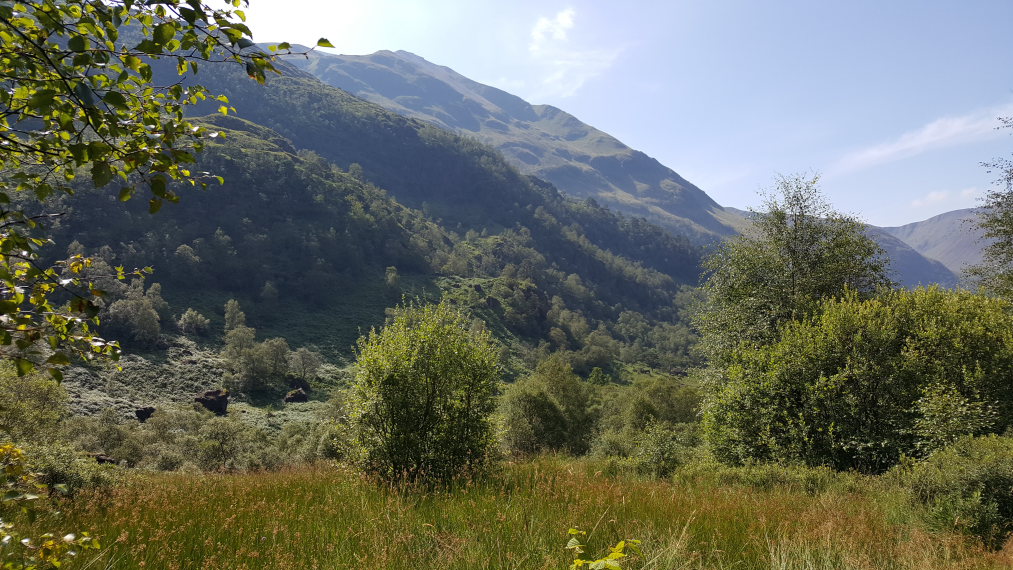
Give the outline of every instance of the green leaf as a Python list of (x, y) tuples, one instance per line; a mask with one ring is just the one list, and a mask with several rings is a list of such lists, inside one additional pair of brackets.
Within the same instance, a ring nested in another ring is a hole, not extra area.
[(143, 63), (141, 58), (131, 55), (126, 55), (123, 59), (124, 65), (131, 70), (138, 71)]
[(53, 379), (58, 383), (62, 382), (64, 376), (62, 371), (56, 368), (48, 368), (48, 372)]
[(83, 104), (85, 106), (89, 107), (94, 105), (95, 101), (95, 97), (93, 91), (86, 81), (82, 80), (74, 87), (74, 93)]
[(149, 202), (149, 213), (154, 214), (158, 212), (161, 208), (164, 202), (159, 198), (152, 198)]
[(41, 90), (34, 93), (28, 100), (28, 106), (34, 109), (48, 108), (52, 103), (56, 94), (55, 90)]
[(131, 199), (135, 188), (129, 187), (123, 187), (120, 191), (118, 197), (118, 201), (125, 202)]
[(240, 38), (237, 42), (237, 46), (242, 49), (254, 46), (255, 44), (254, 42), (246, 38)]
[(176, 31), (175, 26), (171, 23), (166, 22), (158, 25), (155, 28), (152, 35), (152, 39), (160, 45), (164, 45), (174, 38)]
[(70, 364), (70, 360), (68, 356), (61, 352), (56, 352), (46, 360), (46, 364), (59, 365), (66, 365)]
[(87, 48), (87, 42), (85, 38), (81, 35), (77, 35), (70, 38), (68, 45), (69, 49), (75, 52), (84, 52)]
[(151, 192), (157, 197), (165, 197), (167, 193), (167, 183), (165, 177), (161, 175), (157, 175), (151, 178), (150, 184)]
[(104, 161), (98, 161), (93, 164), (91, 173), (93, 182), (96, 187), (103, 187), (111, 181), (113, 176), (113, 171), (109, 164)]
[(325, 38), (320, 38), (317, 43), (317, 46), (320, 47), (334, 48), (335, 47), (330, 41)]
[(103, 98), (104, 101), (116, 108), (125, 110), (128, 109), (128, 104), (126, 99), (123, 94), (117, 91), (109, 91)]
[(32, 362), (26, 359), (22, 358), (15, 358), (14, 360), (17, 371), (18, 376), (23, 376), (29, 374), (34, 370), (35, 366)]

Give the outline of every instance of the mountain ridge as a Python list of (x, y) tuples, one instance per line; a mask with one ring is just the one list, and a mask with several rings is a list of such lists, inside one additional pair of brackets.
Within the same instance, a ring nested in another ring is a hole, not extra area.
[(452, 131), (469, 135), (499, 150), (522, 172), (536, 176), (579, 198), (590, 198), (627, 214), (642, 217), (677, 233), (686, 233), (699, 242), (710, 242), (735, 233), (733, 217), (703, 191), (652, 157), (629, 147), (610, 135), (582, 122), (562, 109), (548, 105), (533, 105), (505, 91), (473, 81), (447, 67), (437, 65), (409, 52), (380, 51), (366, 56), (340, 56), (313, 52), (308, 58), (293, 58), (292, 63), (330, 85), (404, 115), (420, 119)]
[(961, 275), (967, 267), (980, 264), (983, 260), (983, 249), (988, 243), (981, 228), (976, 225), (976, 221), (981, 212), (981, 208), (968, 208), (943, 213), (923, 220), (899, 226), (880, 228), (885, 232), (903, 241), (927, 258), (938, 260), (957, 275)]

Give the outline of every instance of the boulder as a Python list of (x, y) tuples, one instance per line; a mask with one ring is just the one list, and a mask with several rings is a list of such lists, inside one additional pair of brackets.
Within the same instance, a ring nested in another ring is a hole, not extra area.
[(296, 403), (307, 402), (309, 398), (306, 392), (302, 388), (298, 388), (287, 393), (283, 400), (286, 403)]
[(219, 416), (225, 416), (227, 412), (229, 394), (228, 390), (222, 389), (206, 391), (202, 394), (195, 397), (195, 402), (199, 403), (206, 409)]
[(150, 418), (157, 409), (153, 407), (144, 407), (135, 410), (135, 414), (139, 422), (142, 423), (146, 422), (146, 420)]

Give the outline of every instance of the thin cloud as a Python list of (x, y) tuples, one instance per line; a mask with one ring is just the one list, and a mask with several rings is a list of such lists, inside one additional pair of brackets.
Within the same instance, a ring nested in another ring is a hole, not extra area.
[(973, 207), (975, 201), (981, 194), (981, 190), (976, 187), (970, 187), (959, 190), (953, 191), (938, 190), (936, 191), (931, 191), (920, 197), (910, 202), (911, 207), (917, 209), (930, 208), (936, 210), (949, 210), (962, 208)]
[(571, 44), (571, 31), (575, 29), (577, 14), (575, 8), (567, 8), (550, 17), (540, 17), (531, 29), (528, 51), (535, 64), (542, 69), (537, 83), (538, 97), (568, 97), (574, 95), (584, 84), (608, 70), (615, 63), (623, 49), (585, 48)]
[(573, 28), (576, 12), (572, 7), (559, 12), (553, 18), (543, 17), (539, 18), (536, 23), (531, 32), (531, 42), (529, 45), (529, 51), (534, 55), (538, 55), (544, 51), (551, 40), (560, 41), (565, 41), (569, 30)]
[(1013, 106), (1008, 105), (1001, 107), (993, 107), (962, 116), (940, 118), (919, 128), (901, 135), (894, 140), (874, 145), (846, 155), (830, 168), (830, 173), (841, 173), (859, 171), (875, 166), (910, 158), (931, 151), (971, 143), (996, 137), (997, 117), (1013, 113)]
[(911, 202), (911, 206), (918, 208), (945, 201), (950, 197), (950, 193), (946, 191), (933, 191), (920, 198), (916, 199)]

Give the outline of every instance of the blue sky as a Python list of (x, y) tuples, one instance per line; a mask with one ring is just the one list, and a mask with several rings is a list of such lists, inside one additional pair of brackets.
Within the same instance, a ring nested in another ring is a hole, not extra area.
[(312, 42), (324, 35), (335, 44), (337, 53), (365, 54), (384, 49), (409, 51), (480, 82), (502, 88), (535, 103), (555, 105), (671, 167), (724, 205), (743, 208), (760, 204), (759, 191), (768, 188), (777, 173), (820, 172), (826, 197), (838, 208), (877, 225), (899, 225), (975, 204), (992, 180), (980, 162), (1013, 152), (1013, 131), (996, 131), (998, 115), (1013, 115), (1013, 7), (1010, 0), (755, 1), (528, 1), (439, 0), (391, 1), (250, 0), (249, 23), (258, 41)]

